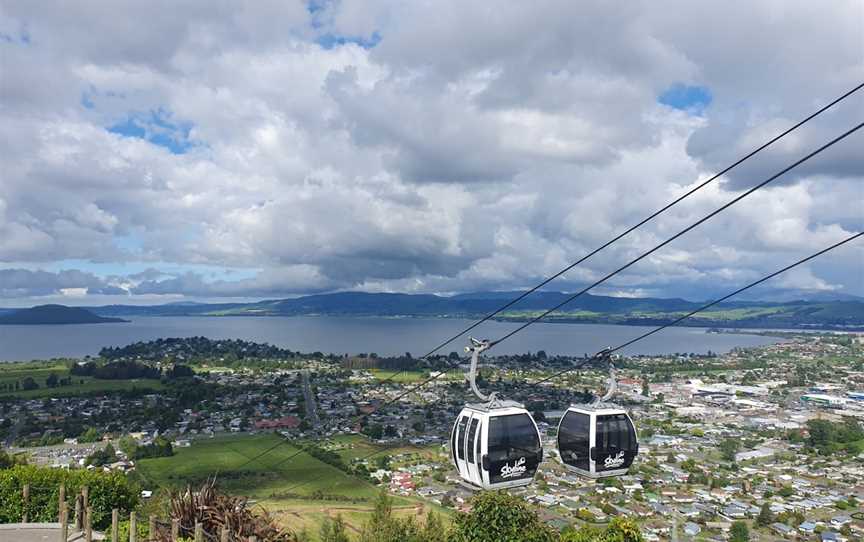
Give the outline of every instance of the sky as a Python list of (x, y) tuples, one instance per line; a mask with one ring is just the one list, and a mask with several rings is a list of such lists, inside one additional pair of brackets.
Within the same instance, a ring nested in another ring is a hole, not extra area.
[[(0, 4), (0, 306), (25, 306), (49, 302), (82, 305), (251, 300), (344, 290), (441, 293), (527, 288), (587, 253), (758, 145), (864, 80), (864, 4), (857, 0), (814, 2), (787, 0), (582, 2), (393, 1), (113, 1), (45, 2), (6, 0)], [(605, 295), (713, 298), (864, 229), (864, 130), (813, 159), (595, 290)], [(606, 274), (864, 119), (863, 91), (549, 286), (569, 292)], [(864, 242), (856, 242), (775, 280), (758, 295), (789, 290), (864, 296)]]

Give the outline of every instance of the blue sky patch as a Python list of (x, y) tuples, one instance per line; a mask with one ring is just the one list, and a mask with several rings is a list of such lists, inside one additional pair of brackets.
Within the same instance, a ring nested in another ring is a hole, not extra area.
[(382, 40), (380, 35), (377, 31), (367, 38), (356, 36), (344, 36), (328, 33), (322, 35), (315, 41), (325, 49), (329, 49), (350, 43), (355, 44), (365, 49), (370, 49), (375, 47)]
[(126, 137), (132, 137), (142, 139), (167, 149), (174, 154), (184, 154), (193, 144), (189, 139), (192, 123), (174, 120), (171, 112), (161, 109), (152, 110), (148, 113), (132, 113), (123, 121), (109, 127), (107, 131)]
[(658, 102), (673, 108), (690, 112), (694, 114), (699, 115), (709, 106), (713, 99), (709, 88), (702, 86), (692, 86), (681, 83), (676, 83), (667, 89), (658, 96)]

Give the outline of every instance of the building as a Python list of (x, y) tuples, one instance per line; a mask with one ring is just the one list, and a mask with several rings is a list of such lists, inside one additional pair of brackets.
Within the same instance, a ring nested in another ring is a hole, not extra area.
[(753, 450), (736, 453), (735, 456), (735, 461), (738, 462), (756, 459), (762, 459), (772, 457), (776, 454), (774, 449), (763, 447)]
[(847, 399), (837, 396), (815, 393), (801, 395), (801, 402), (811, 404), (833, 408), (840, 408), (847, 403)]

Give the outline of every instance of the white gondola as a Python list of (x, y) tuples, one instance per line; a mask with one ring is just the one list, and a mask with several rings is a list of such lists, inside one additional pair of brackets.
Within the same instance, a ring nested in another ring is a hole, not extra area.
[(516, 402), (498, 400), (494, 393), (487, 397), (477, 389), (475, 379), (479, 354), (490, 347), (489, 341), (479, 341), (471, 338), (473, 346), (466, 349), (472, 353), (471, 369), (468, 377), (472, 390), (485, 404), (466, 404), (454, 424), (450, 439), (452, 460), (462, 480), (471, 486), (484, 489), (498, 489), (529, 485), (533, 480), (543, 456), (540, 435), (535, 422), (524, 406)]
[(593, 404), (571, 405), (559, 422), (557, 440), (559, 458), (567, 469), (587, 477), (594, 478), (625, 475), (638, 453), (639, 446), (635, 427), (627, 411), (616, 405), (603, 402), (615, 392), (615, 380), (614, 367), (610, 364), (610, 387), (605, 396)]

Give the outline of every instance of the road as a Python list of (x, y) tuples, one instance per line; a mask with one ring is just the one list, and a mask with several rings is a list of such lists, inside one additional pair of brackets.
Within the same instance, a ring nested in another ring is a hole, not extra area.
[(317, 427), (320, 425), (320, 421), (317, 410), (317, 405), (310, 381), (308, 369), (301, 372), (302, 378), (304, 398), (306, 406), (306, 418), (313, 427)]

